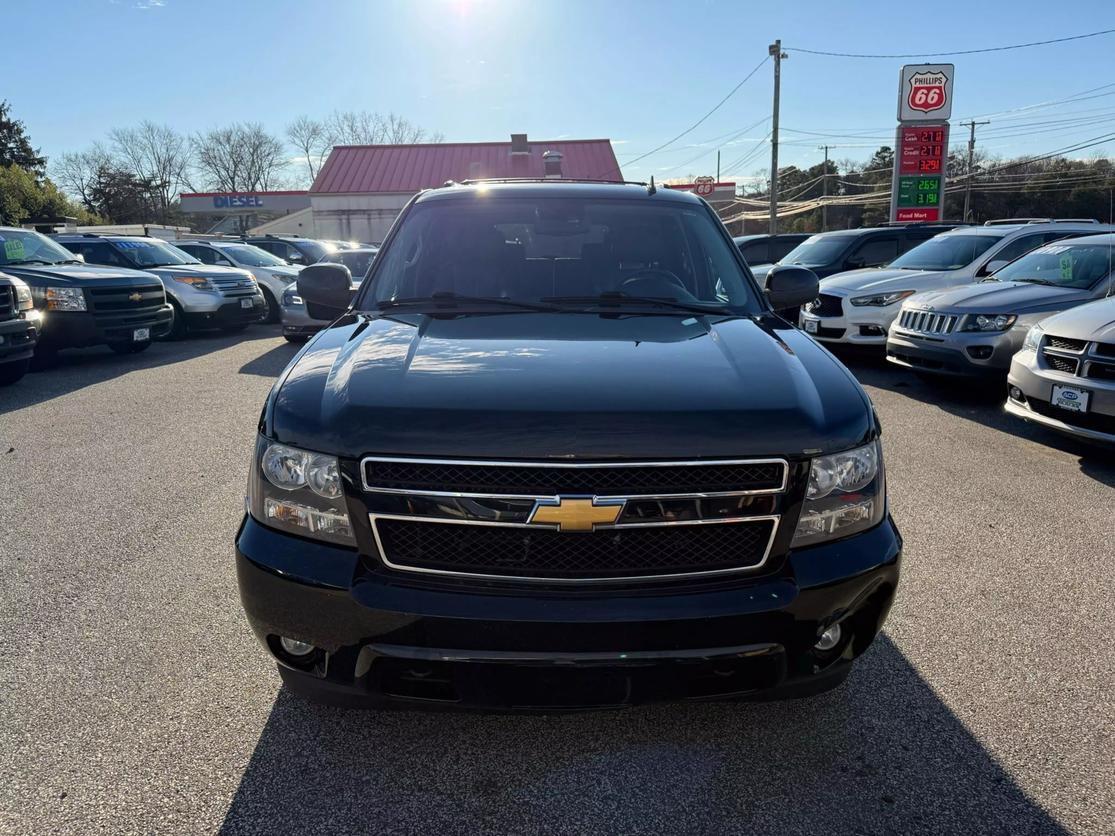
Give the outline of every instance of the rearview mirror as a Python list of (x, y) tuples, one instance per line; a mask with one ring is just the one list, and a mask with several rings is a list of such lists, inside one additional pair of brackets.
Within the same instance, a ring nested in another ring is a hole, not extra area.
[(297, 292), (304, 302), (309, 317), (313, 319), (331, 321), (335, 320), (345, 312), (350, 305), (355, 294), (349, 269), (344, 265), (332, 263), (323, 263), (305, 267), (297, 276)]
[(770, 304), (776, 311), (798, 307), (816, 298), (819, 292), (819, 282), (815, 274), (807, 268), (791, 265), (773, 267), (767, 277), (765, 294)]

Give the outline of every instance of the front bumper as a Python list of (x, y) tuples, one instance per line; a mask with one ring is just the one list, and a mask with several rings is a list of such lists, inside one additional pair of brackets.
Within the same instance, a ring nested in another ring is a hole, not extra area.
[[(832, 687), (873, 640), (889, 611), (898, 581), (902, 540), (889, 516), (875, 528), (840, 541), (792, 552), (777, 570), (762, 577), (651, 587), (522, 590), (387, 576), (364, 570), (356, 552), (277, 532), (245, 517), (235, 545), (241, 599), (253, 630), (279, 663), (284, 680), (293, 690), (318, 699), (357, 705), (412, 705), (506, 709), (567, 709), (626, 705), (659, 700), (796, 696)], [(310, 643), (318, 649), (301, 663), (281, 651), (280, 635)], [(819, 634), (838, 622), (842, 628), (842, 640), (828, 652), (813, 649)]]
[(1009, 369), (1013, 355), (1017, 352), (1024, 337), (1024, 329), (1017, 334), (1015, 328), (1004, 332), (954, 332), (948, 335), (936, 336), (910, 333), (893, 327), (886, 342), (887, 361), (926, 373), (963, 377), (1001, 377)]
[(38, 337), (38, 320), (25, 319), (21, 317), (0, 322), (0, 363), (13, 362), (30, 358), (33, 354)]
[[(1021, 352), (1013, 359), (1008, 376), (1008, 386), (1020, 390), (1006, 400), (1005, 409), (1008, 413), (1064, 434), (1108, 444), (1115, 444), (1115, 382), (1086, 378), (1037, 366), (1035, 352)], [(1081, 414), (1051, 406), (1052, 389), (1055, 384), (1084, 389), (1090, 393), (1088, 411)]]
[(39, 343), (53, 349), (86, 347), (117, 342), (131, 342), (136, 329), (149, 328), (151, 340), (165, 335), (170, 331), (173, 315), (171, 304), (165, 304), (156, 309), (137, 312), (42, 311)]
[[(224, 302), (212, 311), (185, 311), (185, 319), (188, 327), (195, 329), (232, 327), (258, 322), (265, 313), (267, 306), (262, 293), (257, 292), (251, 296), (242, 296)], [(244, 307), (241, 302), (243, 298), (251, 301), (251, 307)]]
[[(886, 307), (866, 306), (860, 307), (852, 306), (845, 296), (841, 301), (843, 312), (838, 316), (821, 317), (802, 311), (800, 318), (800, 327), (822, 342), (882, 347), (887, 342), (887, 331), (890, 325), (897, 316), (901, 306), (900, 302)], [(810, 326), (806, 323), (811, 321), (817, 322), (816, 331), (809, 330)]]
[(310, 318), (304, 305), (284, 305), (281, 309), (281, 323), (284, 336), (313, 336), (328, 324), (323, 321)]

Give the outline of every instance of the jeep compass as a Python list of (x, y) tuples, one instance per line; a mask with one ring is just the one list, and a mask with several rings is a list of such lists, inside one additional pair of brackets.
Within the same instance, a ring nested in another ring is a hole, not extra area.
[(761, 292), (717, 215), (695, 195), (643, 185), (548, 182), (451, 184), (421, 193), (405, 207), (358, 290), (343, 265), (314, 264), (301, 272), (296, 285), (311, 317), (331, 321), (295, 357), (275, 383), (260, 417), (236, 553), (240, 593), (250, 623), (293, 693), (340, 704), (449, 706), (506, 710), (608, 707), (649, 701), (803, 696), (836, 686), (876, 636), (895, 596), (902, 542), (888, 512), (878, 422), (868, 398), (850, 373), (821, 346), (772, 312), (816, 298), (817, 278), (803, 267), (779, 266)]

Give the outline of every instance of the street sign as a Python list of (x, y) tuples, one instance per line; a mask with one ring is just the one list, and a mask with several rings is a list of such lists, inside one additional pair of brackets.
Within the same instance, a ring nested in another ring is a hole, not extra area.
[(900, 72), (898, 107), (899, 126), (896, 131), (890, 217), (894, 222), (937, 222), (943, 220), (949, 133), (949, 119), (952, 107), (954, 64), (905, 65)]
[(951, 117), (953, 92), (954, 64), (934, 64), (932, 65), (906, 65), (901, 68), (898, 105), (898, 121), (909, 122), (926, 120), (945, 121)]
[(700, 196), (706, 197), (711, 196), (716, 186), (715, 178), (711, 176), (700, 176), (695, 179), (695, 193)]

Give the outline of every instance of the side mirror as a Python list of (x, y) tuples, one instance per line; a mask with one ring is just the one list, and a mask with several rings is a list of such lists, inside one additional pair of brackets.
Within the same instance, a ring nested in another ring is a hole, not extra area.
[(305, 304), (308, 316), (313, 319), (331, 321), (335, 320), (345, 312), (351, 303), (355, 293), (350, 272), (344, 265), (332, 263), (323, 263), (305, 267), (297, 276), (297, 292)]
[(765, 293), (769, 303), (776, 311), (798, 307), (815, 299), (819, 292), (819, 281), (812, 271), (803, 267), (791, 265), (773, 267), (767, 277)]
[(287, 263), (291, 265), (301, 265), (305, 264), (305, 259), (302, 253), (296, 251), (286, 258)]
[(85, 258), (83, 254), (81, 253), (74, 253), (74, 258), (80, 262), (85, 264)]
[(844, 267), (849, 270), (862, 268), (866, 266), (865, 260), (859, 256), (851, 256), (845, 262)]
[(984, 276), (990, 275), (1011, 262), (1007, 260), (992, 260), (985, 265), (979, 272), (979, 275)]

